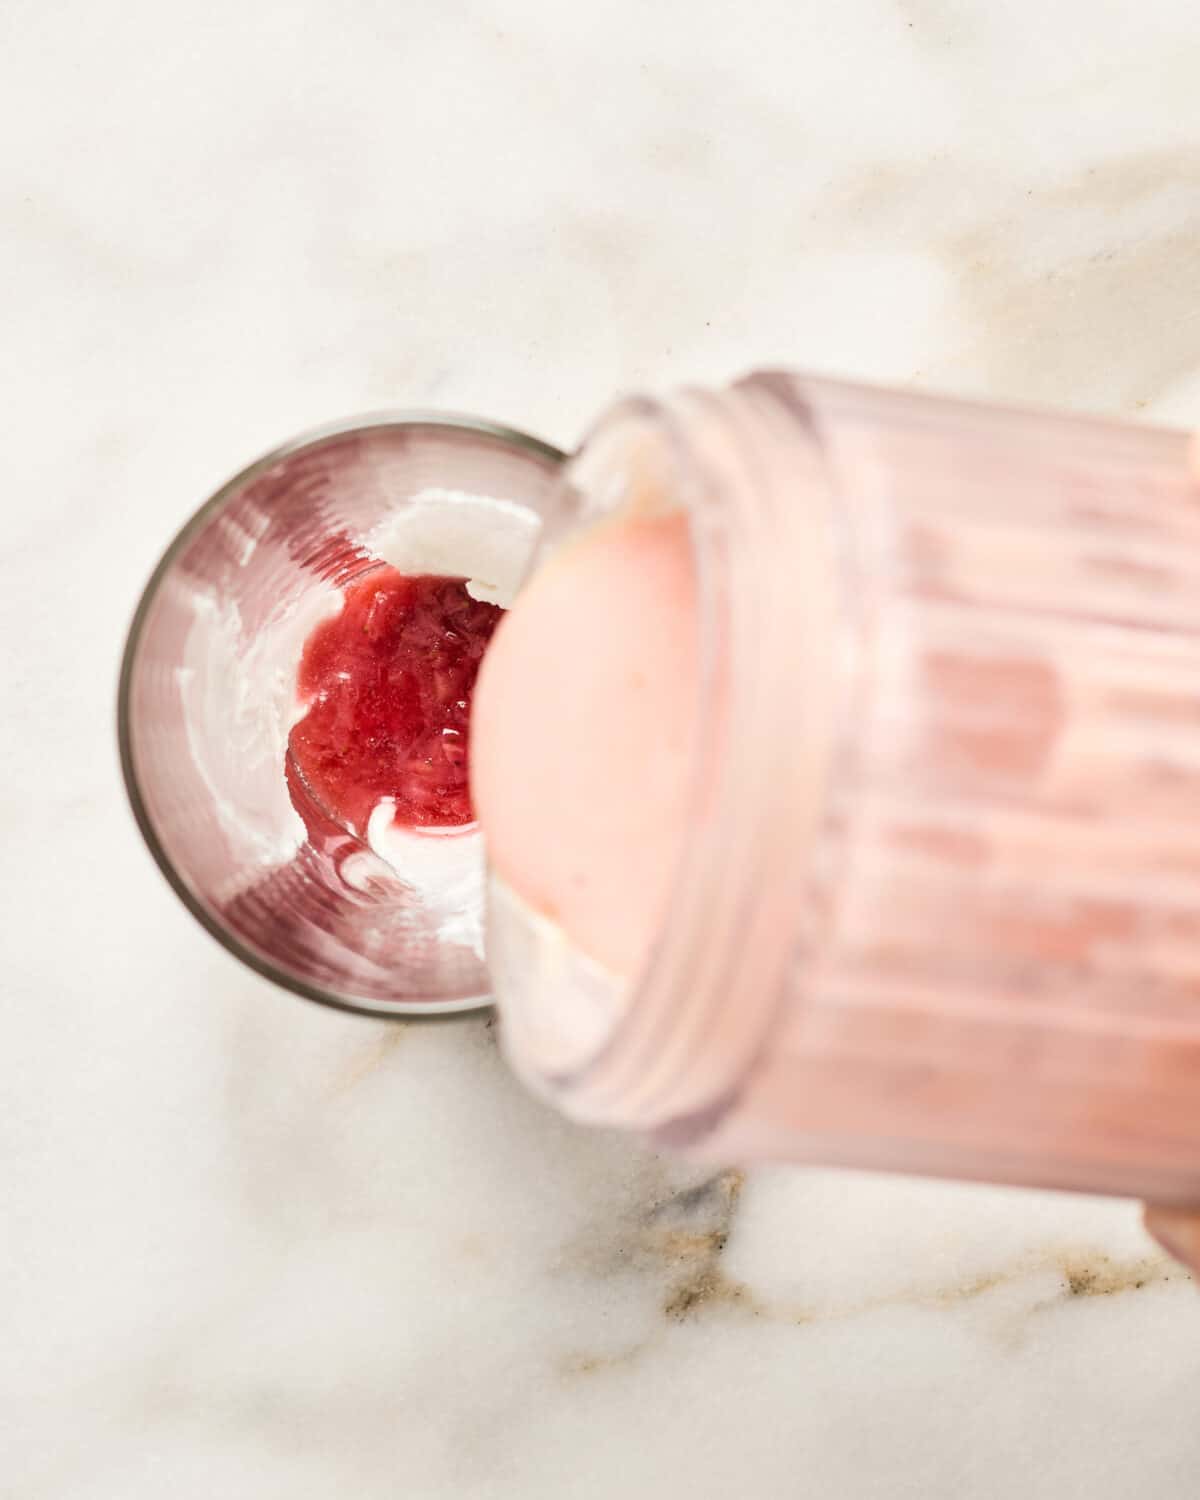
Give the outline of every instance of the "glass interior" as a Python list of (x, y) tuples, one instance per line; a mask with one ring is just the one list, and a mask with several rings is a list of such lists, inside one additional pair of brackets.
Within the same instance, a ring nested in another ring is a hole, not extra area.
[(471, 420), (419, 415), (375, 418), (299, 440), (245, 470), (203, 507), (173, 542), (147, 586), (131, 628), (120, 682), (119, 724), (123, 769), (136, 817), (159, 866), (194, 915), (240, 959), (298, 993), (326, 1003), (378, 1013), (428, 1016), (461, 1013), (489, 1001), (482, 946), (483, 849), (476, 827), (391, 840), (387, 862), (315, 804), (287, 759), (287, 734), (298, 713), (294, 678), (305, 640), (315, 625), (338, 609), (342, 587), (379, 564), (378, 539), (441, 508), (453, 508), (458, 532), (507, 526), (506, 546), (531, 553), (543, 521), (555, 505), (554, 482), (562, 454), (533, 438)]

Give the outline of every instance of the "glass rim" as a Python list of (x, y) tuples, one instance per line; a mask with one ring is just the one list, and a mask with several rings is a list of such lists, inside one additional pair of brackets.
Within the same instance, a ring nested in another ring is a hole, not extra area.
[(121, 656), (116, 703), (117, 739), (122, 781), (134, 820), (146, 846), (164, 878), (190, 915), (230, 954), (249, 969), (296, 996), (337, 1011), (382, 1020), (425, 1023), (455, 1021), (485, 1014), (493, 1008), (493, 999), (472, 997), (450, 1008), (433, 1010), (427, 1006), (397, 1004), (387, 1008), (342, 994), (291, 975), (246, 944), (216, 918), (192, 892), (160, 840), (143, 797), (134, 759), (134, 735), (130, 706), (134, 666), (149, 611), (173, 565), (197, 533), (235, 495), (276, 464), (299, 453), (360, 432), (391, 428), (439, 428), (474, 434), (544, 458), (558, 466), (568, 456), (559, 448), (519, 429), (474, 416), (416, 408), (378, 411), (319, 424), (281, 443), (239, 470), (210, 495), (185, 521), (165, 547), (141, 591), (128, 628)]

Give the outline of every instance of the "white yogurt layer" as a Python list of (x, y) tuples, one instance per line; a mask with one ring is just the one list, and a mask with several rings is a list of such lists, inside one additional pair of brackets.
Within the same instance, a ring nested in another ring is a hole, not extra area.
[(479, 600), (509, 607), (522, 581), (538, 534), (539, 518), (530, 508), (507, 500), (433, 487), (422, 490), (380, 522), (364, 539), (364, 545), (400, 572), (466, 578), (470, 595)]
[(245, 628), (237, 603), (197, 590), (190, 601), (195, 617), (176, 673), (189, 749), (242, 879), (289, 862), (307, 838), (304, 824), (292, 806), (283, 772), (289, 732), (304, 708), (296, 699), (296, 672), (306, 639), (320, 623), (338, 613), (344, 600), (340, 591), (323, 583), (298, 600), (281, 606), (253, 631)]
[(367, 839), (370, 849), (394, 871), (402, 881), (420, 894), (423, 907), (436, 922), (439, 941), (468, 948), (483, 959), (484, 856), (477, 826), (417, 831), (394, 823), (394, 799), (384, 798), (377, 803), (368, 822)]

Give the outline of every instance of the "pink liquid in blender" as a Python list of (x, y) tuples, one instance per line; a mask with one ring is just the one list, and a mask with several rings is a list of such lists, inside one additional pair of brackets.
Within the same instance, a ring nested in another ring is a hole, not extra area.
[(480, 674), (475, 707), (472, 787), (493, 867), (523, 900), (556, 923), (592, 958), (617, 975), (634, 973), (663, 913), (689, 813), (689, 764), (697, 701), (695, 590), (686, 520), (678, 515), (604, 529), (561, 553), (538, 572), (501, 622)]

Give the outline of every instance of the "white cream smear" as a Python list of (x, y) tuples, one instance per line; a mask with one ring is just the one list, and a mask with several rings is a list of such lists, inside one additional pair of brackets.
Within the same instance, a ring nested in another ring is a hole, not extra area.
[(321, 622), (336, 615), (342, 607), (342, 592), (324, 583), (297, 600), (282, 606), (256, 630), (246, 630), (237, 602), (196, 591), (189, 602), (195, 616), (176, 675), (189, 747), (195, 767), (212, 801), (212, 810), (229, 847), (235, 887), (249, 883), (263, 872), (288, 863), (306, 841), (306, 828), (292, 805), (283, 772), (288, 735), (305, 708), (295, 700), (296, 667), (308, 636)]
[(515, 502), (442, 488), (426, 488), (382, 520), (364, 539), (362, 545), (404, 574), (467, 578), (467, 591), (478, 600), (509, 608), (523, 579), (541, 525), (537, 513)]

